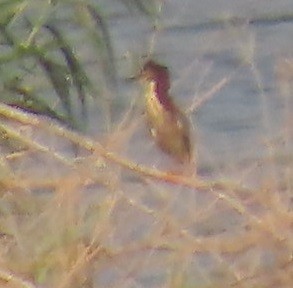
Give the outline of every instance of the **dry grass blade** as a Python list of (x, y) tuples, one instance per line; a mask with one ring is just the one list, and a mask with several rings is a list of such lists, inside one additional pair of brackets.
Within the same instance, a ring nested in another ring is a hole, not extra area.
[(0, 130), (2, 130), (6, 132), (7, 136), (19, 141), (25, 145), (29, 149), (38, 151), (49, 154), (58, 161), (59, 161), (63, 164), (71, 167), (73, 165), (73, 161), (61, 155), (56, 152), (51, 150), (47, 147), (38, 143), (27, 137), (18, 132), (14, 129), (10, 128), (6, 125), (0, 124)]
[(4, 281), (8, 284), (12, 284), (14, 288), (15, 287), (32, 288), (36, 288), (39, 287), (30, 282), (21, 278), (21, 277), (15, 275), (14, 273), (0, 269), (0, 279)]
[(219, 91), (226, 85), (228, 84), (231, 79), (231, 77), (226, 77), (221, 80), (215, 85), (214, 84), (213, 88), (209, 91), (197, 101), (193, 101), (193, 104), (187, 109), (186, 113), (188, 114), (193, 113), (193, 112), (198, 110), (204, 103), (208, 101)]
[(87, 150), (102, 156), (106, 159), (127, 169), (139, 174), (139, 175), (153, 178), (162, 181), (199, 190), (200, 191), (208, 191), (217, 194), (219, 198), (224, 200), (241, 214), (245, 212), (245, 207), (240, 202), (240, 201), (225, 193), (217, 192), (220, 191), (237, 191), (243, 193), (247, 193), (250, 191), (242, 187), (235, 183), (227, 181), (216, 181), (212, 182), (203, 180), (199, 178), (192, 178), (153, 169), (140, 165), (106, 150), (101, 144), (91, 139), (76, 132), (70, 130), (57, 124), (51, 123), (28, 114), (12, 108), (4, 104), (0, 104), (0, 114), (5, 117), (12, 120), (18, 121), (24, 124), (30, 125), (47, 130), (54, 134), (65, 138), (71, 141), (75, 144)]

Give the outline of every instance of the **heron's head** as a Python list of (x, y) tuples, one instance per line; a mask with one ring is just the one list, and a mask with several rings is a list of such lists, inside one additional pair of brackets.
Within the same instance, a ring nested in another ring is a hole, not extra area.
[(148, 60), (144, 65), (141, 71), (140, 76), (139, 78), (147, 82), (155, 82), (156, 85), (160, 86), (161, 89), (168, 90), (170, 87), (170, 80), (168, 68), (159, 64), (158, 64), (152, 60)]

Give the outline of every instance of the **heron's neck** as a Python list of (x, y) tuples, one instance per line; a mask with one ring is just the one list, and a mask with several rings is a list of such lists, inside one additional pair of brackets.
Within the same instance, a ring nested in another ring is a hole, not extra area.
[(158, 82), (160, 81), (150, 80), (152, 81), (147, 81), (146, 88), (146, 97), (155, 97), (166, 110), (171, 110), (172, 108), (172, 102), (169, 96), (168, 89), (169, 91), (169, 87), (165, 87), (167, 86), (163, 83)]

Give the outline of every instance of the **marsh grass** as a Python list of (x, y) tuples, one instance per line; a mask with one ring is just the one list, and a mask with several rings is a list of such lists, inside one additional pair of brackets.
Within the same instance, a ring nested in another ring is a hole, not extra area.
[[(174, 174), (141, 164), (129, 157), (131, 141), (142, 121), (136, 113), (126, 113), (115, 127), (97, 139), (70, 127), (78, 126), (79, 120), (69, 103), (72, 99), (68, 91), (58, 90), (60, 85), (67, 89), (65, 77), (54, 78), (52, 71), (60, 68), (61, 72), (70, 75), (81, 115), (87, 118), (86, 103), (88, 95), (107, 89), (95, 85), (72, 52), (71, 47), (55, 27), (43, 20), (36, 24), (26, 21), (27, 38), (8, 43), (8, 54), (2, 57), (1, 74), (5, 75), (3, 61), (17, 54), (17, 69), (9, 69), (4, 81), (2, 93), (16, 92), (32, 104), (34, 114), (17, 109), (19, 103), (0, 103), (1, 122), (0, 189), (0, 287), (7, 287), (185, 287), (290, 287), (292, 283), (292, 129), (291, 121), (293, 62), (289, 59), (282, 59), (277, 63), (275, 81), (280, 87), (280, 102), (284, 104), (284, 117), (278, 141), (264, 143), (264, 148), (269, 150), (267, 159), (259, 159), (245, 167), (239, 167), (238, 177), (232, 176), (195, 177)], [(25, 67), (28, 56), (30, 60), (28, 66), (37, 68), (55, 93), (56, 109), (51, 109), (50, 99), (38, 99), (42, 93), (26, 88), (25, 81), (32, 70)], [(229, 75), (214, 85), (202, 98), (192, 104), (190, 110), (198, 109), (231, 80)], [(4, 31), (9, 31), (12, 19), (17, 20), (21, 1), (10, 1), (13, 17), (4, 26)], [(55, 57), (47, 58), (47, 50), (43, 51), (45, 45), (56, 49), (63, 62), (55, 63)], [(86, 24), (95, 26), (99, 17), (96, 10), (88, 10), (91, 21)], [(103, 102), (103, 94), (97, 102), (110, 113), (112, 100)], [(41, 30), (51, 39), (48, 44), (45, 37), (43, 46), (36, 40)], [(35, 111), (37, 101), (42, 101), (43, 108), (41, 112)], [(109, 50), (108, 39), (106, 35), (102, 46), (107, 47), (102, 54)], [(12, 87), (7, 85), (16, 75), (20, 76)], [(99, 62), (109, 63), (111, 53), (104, 58)], [(105, 122), (112, 118), (109, 114), (103, 118)], [(7, 41), (13, 33), (12, 29), (6, 36)], [(140, 146), (140, 154), (146, 146)], [(114, 68), (110, 62), (108, 69)], [(263, 93), (260, 84), (259, 93)]]

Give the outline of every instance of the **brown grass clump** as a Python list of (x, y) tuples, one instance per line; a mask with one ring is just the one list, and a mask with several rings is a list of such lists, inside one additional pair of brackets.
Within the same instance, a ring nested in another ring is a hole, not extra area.
[(101, 143), (39, 116), (31, 115), (2, 104), (0, 105), (2, 140), (13, 142), (13, 149), (1, 150), (1, 286), (6, 287), (74, 287), (116, 287), (138, 285), (158, 287), (235, 287), (289, 287), (292, 279), (292, 170), (289, 164), (274, 157), (251, 168), (259, 177), (258, 185), (247, 185), (244, 181), (240, 182), (229, 180), (211, 180), (198, 177), (173, 174), (141, 165), (119, 155), (124, 153), (122, 147), (129, 139), (123, 138), (113, 146), (113, 139), (119, 135), (131, 137), (136, 125), (123, 125)]
[[(26, 1), (6, 1), (1, 4), (1, 13), (0, 33), (7, 53), (1, 59), (1, 73), (0, 135), (0, 287), (19, 288), (140, 287), (209, 288), (213, 287), (284, 288), (293, 286), (293, 215), (292, 122), (293, 60), (288, 58), (279, 60), (276, 66), (276, 77), (279, 87), (277, 100), (281, 104), (283, 112), (276, 139), (263, 139), (264, 157), (234, 167), (230, 174), (220, 165), (218, 170), (211, 167), (199, 167), (199, 176), (171, 171), (158, 162), (165, 157), (150, 146), (150, 141), (140, 128), (144, 119), (136, 110), (135, 103), (127, 113), (120, 115), (113, 106), (125, 105), (121, 96), (114, 99), (109, 88), (117, 89), (116, 74), (111, 38), (99, 6), (90, 5), (87, 1), (48, 1), (42, 15), (34, 11), (43, 11), (41, 1), (31, 1), (33, 10)], [(243, 38), (239, 43), (243, 53), (240, 66), (248, 67), (262, 100), (266, 98), (260, 75), (253, 59), (254, 46)], [(236, 75), (235, 71), (231, 75), (223, 78), (201, 97), (196, 96), (186, 112), (190, 114), (214, 97)], [(157, 1), (147, 10), (146, 1), (121, 1), (132, 3), (133, 8), (151, 16)], [(233, 17), (230, 32), (240, 32), (233, 26), (247, 23)], [(264, 126), (269, 126), (268, 110), (263, 106)], [(219, 19), (210, 27), (222, 26), (227, 23)], [(75, 43), (75, 33), (79, 28), (82, 36)], [(59, 19), (59, 9), (64, 9), (64, 18)], [(255, 19), (252, 23), (262, 23), (267, 19)], [(77, 44), (88, 43), (82, 47), (83, 54)], [(207, 27), (206, 23), (198, 28)], [(201, 142), (199, 135), (197, 146)]]

